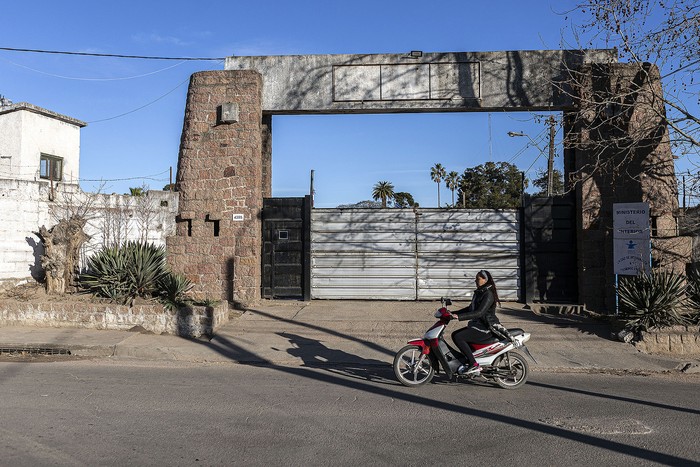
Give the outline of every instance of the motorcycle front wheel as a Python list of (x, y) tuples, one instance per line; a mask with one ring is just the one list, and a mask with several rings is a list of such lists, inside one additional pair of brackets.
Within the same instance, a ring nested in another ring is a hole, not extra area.
[(529, 368), (524, 356), (514, 351), (510, 351), (502, 355), (495, 360), (492, 365), (495, 374), (493, 379), (501, 388), (508, 389), (514, 389), (523, 385), (527, 380)]
[(409, 345), (402, 348), (395, 356), (393, 366), (395, 374), (400, 383), (409, 387), (413, 387), (423, 385), (431, 381), (434, 375), (435, 370), (430, 359), (427, 355), (422, 354), (422, 350), (419, 346)]

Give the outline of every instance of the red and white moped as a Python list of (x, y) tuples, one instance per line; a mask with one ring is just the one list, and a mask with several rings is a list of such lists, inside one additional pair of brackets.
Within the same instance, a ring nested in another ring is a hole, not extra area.
[(523, 355), (514, 349), (522, 350), (536, 363), (524, 343), (530, 339), (530, 334), (518, 328), (507, 329), (514, 338), (514, 343), (507, 339), (500, 340), (495, 337), (485, 343), (470, 343), (473, 354), (481, 369), (481, 373), (462, 375), (458, 373), (459, 367), (467, 362), (465, 356), (446, 342), (444, 338), (444, 332), (449, 322), (453, 319), (446, 307), (452, 304), (450, 299), (442, 299), (442, 306), (434, 314), (438, 320), (425, 334), (422, 338), (409, 341), (408, 345), (399, 350), (394, 359), (393, 367), (397, 378), (403, 385), (411, 387), (425, 384), (431, 381), (436, 373), (442, 368), (449, 380), (481, 378), (494, 382), (502, 388), (511, 389), (517, 388), (524, 384), (528, 377), (528, 364)]

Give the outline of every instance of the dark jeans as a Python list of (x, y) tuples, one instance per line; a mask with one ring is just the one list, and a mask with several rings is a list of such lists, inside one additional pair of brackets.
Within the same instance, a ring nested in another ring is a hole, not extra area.
[(477, 364), (468, 342), (477, 343), (481, 343), (486, 341), (491, 337), (491, 333), (475, 327), (465, 327), (452, 333), (452, 339), (459, 349), (465, 356), (470, 366)]

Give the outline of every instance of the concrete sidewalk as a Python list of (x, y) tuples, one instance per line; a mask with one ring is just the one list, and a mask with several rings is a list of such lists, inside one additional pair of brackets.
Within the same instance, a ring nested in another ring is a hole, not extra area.
[[(122, 331), (104, 331), (88, 329), (23, 327), (15, 326), (0, 327), (0, 348), (38, 348), (68, 350), (73, 355), (90, 357), (131, 358), (162, 361), (236, 363), (286, 365), (391, 365), (394, 355), (409, 339), (421, 337), (435, 321), (433, 314), (439, 302), (325, 301), (263, 301), (260, 305), (249, 309), (220, 328), (211, 340), (182, 338), (174, 336)], [(553, 371), (562, 370), (654, 372), (675, 371), (689, 363), (697, 367), (697, 359), (651, 356), (637, 351), (634, 346), (611, 340), (609, 325), (578, 315), (537, 315), (516, 303), (508, 303), (497, 313), (505, 327), (520, 327), (533, 335), (527, 346), (538, 363), (530, 365), (533, 371)], [(455, 323), (448, 328), (448, 333), (464, 325)], [(457, 309), (466, 303), (456, 303), (450, 309)]]

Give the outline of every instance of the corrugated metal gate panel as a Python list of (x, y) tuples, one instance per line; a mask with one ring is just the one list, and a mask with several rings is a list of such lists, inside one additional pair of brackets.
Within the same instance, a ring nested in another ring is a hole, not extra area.
[(388, 210), (364, 209), (342, 210), (322, 210), (314, 209), (312, 213), (311, 234), (312, 269), (311, 274), (312, 298), (341, 299), (380, 299), (415, 300), (415, 214), (410, 210)]
[(517, 210), (432, 210), (420, 212), (417, 230), (418, 254), (417, 279), (417, 299), (435, 299), (443, 296), (454, 298), (470, 298), (474, 288), (473, 278), (480, 269), (489, 270), (496, 280), (500, 298), (504, 300), (517, 300), (519, 296), (519, 268), (520, 246), (519, 215)]
[(418, 210), (417, 217), (413, 210), (339, 209), (313, 209), (311, 225), (311, 298), (340, 299), (389, 299), (402, 300), (431, 299), (447, 296), (455, 298), (469, 297), (473, 289), (473, 277), (479, 269), (488, 269), (495, 275), (502, 300), (515, 300), (519, 299), (519, 216), (517, 211), (455, 210)]

